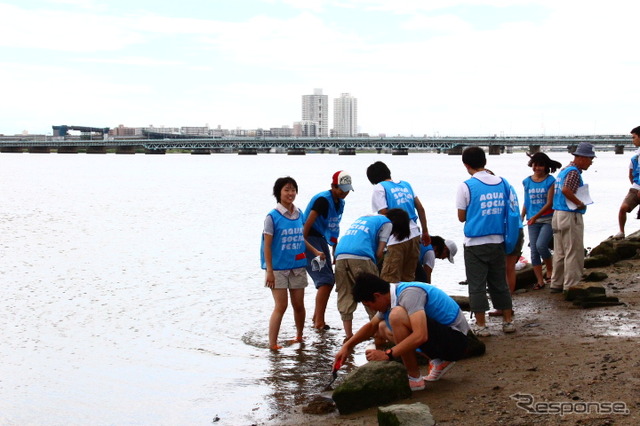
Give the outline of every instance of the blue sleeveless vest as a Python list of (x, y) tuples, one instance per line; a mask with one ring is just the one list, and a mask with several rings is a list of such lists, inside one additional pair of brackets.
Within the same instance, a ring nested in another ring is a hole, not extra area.
[(464, 233), (466, 237), (472, 238), (490, 235), (504, 235), (505, 217), (505, 186), (502, 181), (493, 185), (486, 184), (476, 178), (473, 177), (464, 182), (468, 185), (470, 200), (467, 210), (466, 219), (464, 226)]
[(414, 200), (414, 193), (410, 184), (404, 181), (397, 183), (390, 181), (383, 181), (379, 183), (385, 188), (385, 192), (388, 209), (395, 208), (400, 208), (405, 210), (412, 221), (416, 222), (418, 217), (416, 212)]
[(579, 186), (583, 186), (583, 182), (581, 174), (579, 169), (575, 166), (569, 166), (561, 171), (558, 175), (556, 180), (554, 192), (553, 207), (554, 210), (566, 211), (575, 212), (583, 214), (586, 212), (586, 208), (578, 210), (573, 210), (569, 208), (566, 202), (566, 198), (562, 191), (563, 186), (566, 179), (566, 175), (572, 170), (578, 171), (579, 175)]
[(640, 185), (640, 162), (638, 156), (639, 155), (634, 155), (631, 160), (632, 168), (632, 174), (633, 182), (636, 184)]
[(420, 246), (419, 262), (422, 264), (425, 255), (428, 251), (432, 251), (434, 250), (432, 245), (430, 244), (426, 246), (421, 243)]
[(317, 216), (312, 227), (319, 233), (322, 234), (330, 245), (334, 245), (337, 243), (339, 234), (339, 226), (343, 213), (345, 202), (343, 199), (339, 199), (337, 211), (331, 191), (327, 190), (315, 195), (310, 201), (304, 213), (305, 217), (308, 217), (316, 200), (320, 197), (327, 199), (329, 206), (327, 217), (325, 218), (320, 215)]
[(352, 224), (341, 238), (336, 248), (335, 255), (336, 257), (341, 254), (347, 254), (361, 256), (367, 256), (375, 263), (377, 262), (375, 254), (377, 250), (379, 241), (377, 237), (380, 229), (384, 224), (391, 221), (384, 215), (376, 215), (374, 216), (364, 216), (359, 218)]
[[(429, 284), (418, 282), (403, 282), (396, 286), (396, 298), (398, 298), (403, 290), (409, 287), (418, 287), (424, 290), (427, 294), (427, 301), (424, 309), (427, 317), (432, 319), (441, 324), (447, 326), (455, 322), (460, 310), (459, 305), (443, 291)], [(388, 328), (392, 330), (388, 319), (391, 309), (384, 313), (384, 318)]]
[[(272, 244), (272, 265), (274, 270), (285, 270), (306, 267), (307, 263), (305, 251), (305, 243), (303, 235), (304, 219), (302, 212), (298, 209), (300, 214), (298, 218), (294, 220), (285, 217), (278, 211), (274, 209), (268, 213), (272, 218), (274, 225), (274, 232)], [(261, 245), (261, 265), (262, 269), (266, 269), (266, 264), (264, 256), (264, 236), (263, 234)]]
[[(527, 219), (529, 219), (538, 213), (542, 207), (546, 204), (547, 200), (548, 192), (551, 186), (554, 185), (555, 179), (553, 176), (549, 175), (542, 182), (536, 182), (529, 176), (523, 180), (523, 184), (525, 191), (525, 200), (524, 205), (526, 210)], [(543, 217), (551, 216), (554, 212), (550, 211), (549, 213), (542, 216)]]

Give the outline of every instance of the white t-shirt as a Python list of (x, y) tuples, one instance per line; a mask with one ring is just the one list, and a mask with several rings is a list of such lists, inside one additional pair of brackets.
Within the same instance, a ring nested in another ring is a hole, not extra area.
[[(373, 186), (372, 201), (372, 209), (375, 214), (382, 210), (388, 208), (386, 197), (386, 193), (384, 187), (379, 183)], [(399, 241), (395, 236), (391, 235), (387, 244), (388, 246), (404, 242), (414, 238), (421, 235), (420, 229), (415, 221), (410, 220), (410, 236), (406, 239)], [(394, 181), (395, 183), (399, 183), (399, 181)]]

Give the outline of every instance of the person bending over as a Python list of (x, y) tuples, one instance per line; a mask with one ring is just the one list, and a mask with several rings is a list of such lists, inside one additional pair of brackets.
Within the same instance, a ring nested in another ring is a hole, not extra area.
[[(425, 381), (437, 381), (459, 360), (464, 356), (468, 345), (467, 334), (471, 329), (457, 303), (443, 291), (429, 284), (418, 282), (401, 282), (393, 285), (373, 274), (362, 273), (357, 276), (353, 290), (354, 299), (370, 309), (377, 311), (376, 315), (356, 332), (342, 347), (335, 356), (336, 363), (344, 361), (357, 344), (369, 339), (378, 332), (396, 345), (386, 351), (370, 349), (366, 351), (366, 360), (389, 360), (399, 357), (407, 369), (410, 388), (414, 391), (425, 389)], [(416, 356), (417, 348), (430, 359), (430, 373), (426, 376), (421, 376)]]

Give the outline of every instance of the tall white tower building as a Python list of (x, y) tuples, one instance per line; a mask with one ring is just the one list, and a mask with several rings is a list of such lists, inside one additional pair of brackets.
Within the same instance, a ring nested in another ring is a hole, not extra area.
[(357, 135), (357, 99), (348, 93), (342, 93), (340, 98), (334, 98), (334, 110), (333, 135), (337, 137), (349, 137)]
[(329, 128), (328, 123), (329, 111), (328, 96), (323, 94), (323, 90), (315, 88), (313, 95), (302, 95), (302, 121), (312, 121), (318, 123), (317, 127), (318, 131), (317, 135), (321, 137), (327, 137), (329, 134)]

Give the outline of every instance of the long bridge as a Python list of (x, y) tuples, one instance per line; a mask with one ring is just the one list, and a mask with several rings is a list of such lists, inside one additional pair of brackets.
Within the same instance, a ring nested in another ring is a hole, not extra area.
[(543, 147), (559, 149), (566, 149), (570, 152), (581, 142), (593, 143), (597, 149), (614, 149), (616, 153), (623, 153), (626, 147), (633, 147), (630, 136), (624, 135), (558, 136), (481, 136), (459, 137), (333, 137), (326, 138), (312, 137), (188, 137), (181, 135), (155, 134), (143, 139), (132, 138), (128, 139), (109, 138), (95, 139), (69, 139), (61, 137), (13, 138), (7, 137), (0, 138), (0, 152), (59, 153), (103, 153), (112, 152), (124, 154), (144, 153), (151, 154), (163, 154), (169, 151), (190, 152), (194, 154), (228, 153), (249, 154), (276, 152), (298, 155), (319, 152), (337, 153), (343, 155), (353, 155), (357, 152), (390, 152), (397, 155), (405, 155), (411, 152), (439, 152), (459, 155), (466, 146), (480, 146), (487, 147), (490, 154), (499, 154), (517, 147), (524, 147), (530, 152), (536, 152)]

